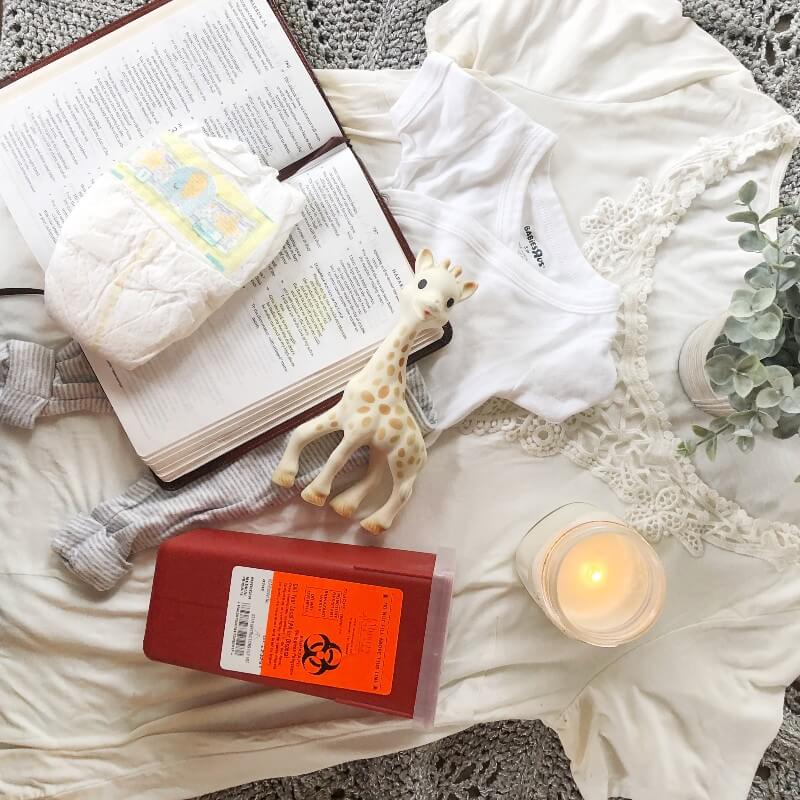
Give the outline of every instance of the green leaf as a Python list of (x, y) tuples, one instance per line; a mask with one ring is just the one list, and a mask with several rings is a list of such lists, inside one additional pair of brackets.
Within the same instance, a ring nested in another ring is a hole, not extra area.
[(767, 311), (759, 316), (752, 319), (748, 327), (753, 337), (762, 340), (774, 340), (781, 330), (782, 324), (782, 317), (770, 311)]
[(780, 409), (788, 414), (800, 414), (800, 390), (797, 390), (791, 395), (784, 397), (780, 404)]
[(696, 449), (696, 445), (693, 443), (683, 441), (679, 443), (677, 450), (679, 454), (684, 456), (689, 457), (695, 453)]
[(714, 461), (717, 453), (717, 438), (715, 437), (706, 442), (706, 454), (710, 461)]
[(756, 406), (761, 409), (777, 406), (781, 401), (782, 395), (779, 391), (771, 387), (768, 387), (761, 390), (756, 397)]
[(792, 215), (796, 212), (794, 206), (780, 206), (773, 209), (762, 216), (759, 222), (763, 223), (771, 219), (787, 215)]
[(734, 371), (735, 367), (734, 361), (732, 357), (727, 355), (716, 355), (705, 362), (704, 367), (705, 372), (709, 379), (717, 383), (722, 383), (728, 380)]
[(765, 265), (759, 265), (745, 272), (745, 279), (749, 285), (755, 289), (759, 289), (776, 286), (777, 279), (777, 275)]
[(766, 367), (767, 377), (771, 386), (779, 391), (783, 395), (787, 395), (791, 394), (794, 388), (794, 381), (792, 375), (787, 368), (778, 365), (771, 365)]
[(735, 442), (740, 451), (746, 454), (751, 452), (754, 448), (755, 444), (755, 438), (737, 437), (735, 440)]
[(763, 340), (756, 338), (751, 338), (741, 343), (742, 349), (747, 353), (755, 355), (760, 359), (768, 357), (773, 351), (776, 342), (772, 340)]
[(800, 430), (800, 414), (787, 414), (782, 417), (777, 428), (771, 433), (777, 438), (790, 438), (798, 434)]
[(750, 411), (742, 411), (728, 416), (728, 421), (737, 428), (751, 428), (756, 416), (754, 412)]
[(754, 382), (746, 375), (739, 373), (735, 373), (733, 377), (733, 383), (736, 393), (741, 397), (745, 397), (754, 389)]
[(736, 361), (735, 366), (736, 371), (744, 373), (747, 372), (761, 362), (753, 355), (745, 355)]
[(733, 436), (736, 437), (740, 437), (753, 438), (754, 434), (751, 430), (745, 428), (741, 428), (734, 431)]
[(754, 180), (748, 180), (739, 190), (738, 197), (741, 202), (745, 204), (749, 204), (756, 198), (758, 187)]
[(727, 418), (723, 417), (719, 417), (712, 420), (709, 426), (712, 432), (717, 433), (721, 432), (725, 428), (729, 427), (730, 424)]
[(741, 349), (735, 345), (729, 344), (722, 345), (719, 345), (714, 347), (711, 352), (711, 357), (721, 355), (727, 355), (737, 361), (745, 355)]
[[(776, 277), (777, 281), (775, 285), (778, 293), (785, 292), (800, 282), (800, 267), (795, 266), (781, 271)], [(761, 287), (753, 287), (757, 289)]]
[(794, 318), (800, 318), (800, 287), (794, 285), (787, 290), (784, 297), (786, 311)]
[(759, 423), (766, 429), (771, 430), (777, 428), (781, 412), (777, 405), (773, 408), (767, 408), (759, 412), (758, 419)]
[(692, 425), (692, 430), (695, 435), (700, 438), (704, 438), (712, 433), (711, 431), (699, 425)]
[[(735, 394), (731, 394), (729, 397), (729, 401), (733, 409), (738, 412), (743, 413), (752, 414), (751, 410), (754, 404), (754, 400), (752, 403), (746, 398), (741, 398)], [(737, 425), (741, 424), (733, 420), (731, 416), (728, 420)]]
[(775, 268), (782, 271), (795, 268), (799, 263), (800, 265), (800, 261), (795, 255), (787, 256), (786, 256), (785, 252), (781, 263), (773, 265)]
[(759, 312), (768, 308), (773, 302), (776, 296), (776, 288), (768, 287), (756, 291), (752, 298), (751, 305), (753, 312)]
[(753, 302), (756, 292), (748, 289), (738, 289), (733, 292), (732, 298), (729, 307), (729, 313), (738, 319), (745, 319), (750, 317), (754, 314)]
[(753, 381), (754, 386), (759, 386), (762, 384), (767, 382), (768, 378), (767, 372), (763, 364), (757, 360), (755, 364), (746, 371), (747, 376)]
[(723, 332), (728, 339), (734, 343), (742, 343), (751, 338), (751, 334), (746, 324), (738, 320), (733, 317), (729, 317), (724, 325)]
[(758, 224), (759, 220), (758, 214), (752, 211), (740, 211), (727, 216), (727, 220), (734, 222), (742, 222), (754, 225)]
[(763, 249), (764, 258), (767, 264), (774, 267), (780, 265), (782, 261), (780, 252), (770, 244), (767, 244)]
[(768, 243), (764, 235), (752, 230), (741, 234), (738, 240), (739, 247), (743, 250), (749, 252), (760, 252), (766, 247)]

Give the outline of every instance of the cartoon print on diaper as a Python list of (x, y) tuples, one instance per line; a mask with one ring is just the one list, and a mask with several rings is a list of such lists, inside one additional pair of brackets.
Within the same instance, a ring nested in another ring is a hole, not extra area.
[(152, 209), (183, 233), (218, 271), (228, 274), (236, 270), (258, 244), (262, 243), (274, 226), (271, 219), (251, 203), (230, 177), (223, 174), (196, 149), (178, 137), (166, 134), (156, 142), (136, 152), (126, 161), (112, 169), (112, 174), (123, 181)]
[(226, 204), (218, 199), (214, 177), (199, 167), (181, 165), (165, 147), (155, 147), (135, 154), (132, 159), (136, 180), (150, 184), (191, 225), (193, 230), (209, 245), (225, 253), (229, 253), (255, 228), (255, 224), (234, 207)]

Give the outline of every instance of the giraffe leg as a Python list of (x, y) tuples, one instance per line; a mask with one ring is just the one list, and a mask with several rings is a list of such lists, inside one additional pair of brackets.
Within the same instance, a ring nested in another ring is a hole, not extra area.
[(291, 434), (285, 450), (272, 476), (273, 483), (288, 488), (293, 487), (299, 466), (299, 460), (302, 451), (307, 445), (338, 428), (337, 419), (339, 404), (321, 416), (304, 423), (297, 427)]
[(407, 464), (405, 469), (398, 468), (396, 459), (391, 457), (389, 462), (394, 484), (390, 497), (382, 507), (361, 522), (361, 527), (369, 532), (377, 535), (382, 533), (391, 526), (396, 516), (407, 502), (411, 496), (415, 480), (424, 462), (424, 457), (411, 469)]
[(338, 515), (348, 518), (352, 516), (370, 492), (379, 485), (386, 461), (385, 454), (373, 447), (370, 452), (370, 461), (365, 475), (358, 481), (335, 497), (331, 502), (331, 507)]
[(305, 501), (318, 506), (324, 505), (330, 493), (332, 483), (335, 477), (351, 456), (361, 445), (365, 443), (365, 439), (353, 437), (346, 434), (344, 438), (334, 450), (316, 477), (300, 494)]

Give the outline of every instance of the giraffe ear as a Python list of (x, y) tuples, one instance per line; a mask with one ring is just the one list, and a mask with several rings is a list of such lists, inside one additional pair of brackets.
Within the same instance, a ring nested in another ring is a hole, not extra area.
[(467, 299), (473, 295), (478, 288), (478, 284), (474, 281), (468, 281), (462, 284), (462, 291), (461, 296), (459, 302)]
[(434, 260), (432, 252), (428, 248), (424, 248), (419, 253), (416, 259), (415, 266), (415, 272), (422, 272), (433, 267), (434, 265)]

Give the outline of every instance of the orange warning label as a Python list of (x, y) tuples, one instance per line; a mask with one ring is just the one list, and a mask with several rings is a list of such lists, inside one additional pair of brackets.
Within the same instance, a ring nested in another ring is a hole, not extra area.
[(266, 676), (384, 695), (391, 693), (397, 647), (403, 594), (400, 589), (280, 572), (273, 575), (260, 673)]

